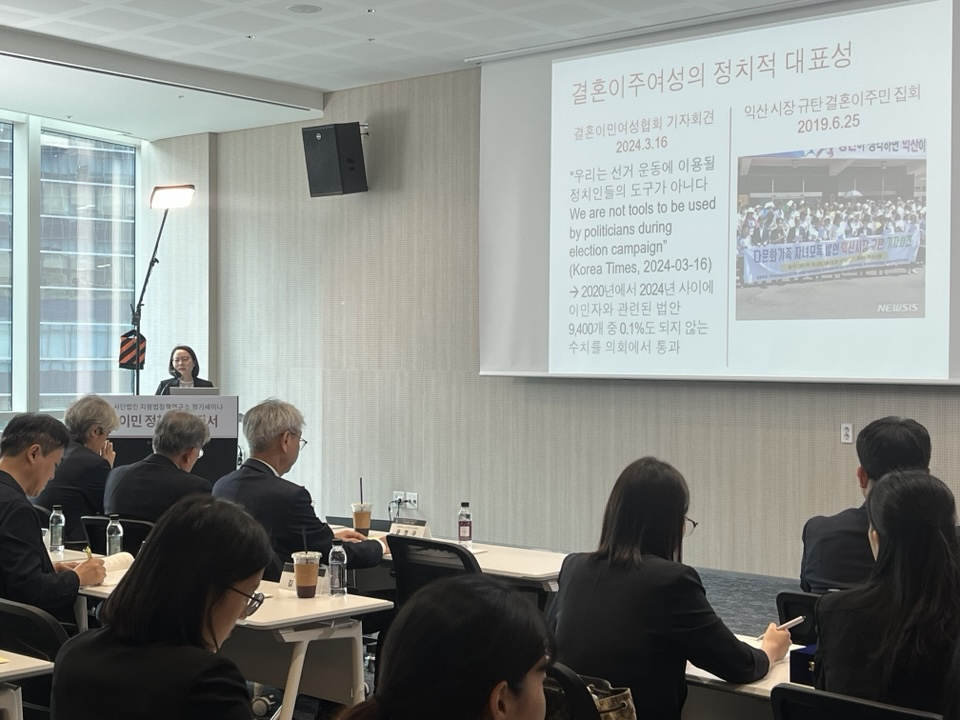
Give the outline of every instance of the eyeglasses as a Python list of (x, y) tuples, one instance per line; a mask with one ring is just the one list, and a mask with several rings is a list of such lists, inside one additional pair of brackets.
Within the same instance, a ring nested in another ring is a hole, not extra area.
[(684, 520), (685, 524), (685, 535), (688, 536), (692, 535), (695, 531), (699, 524), (698, 522), (693, 520), (690, 518), (685, 516)]
[(242, 616), (244, 619), (249, 617), (255, 613), (262, 605), (265, 599), (265, 595), (261, 592), (257, 592), (251, 595), (249, 595), (231, 586), (228, 586), (229, 589), (247, 598), (247, 602)]
[(172, 359), (173, 364), (179, 364), (189, 362), (193, 359), (189, 356), (176, 356)]
[(300, 445), (300, 450), (303, 450), (308, 443), (308, 441), (301, 436), (298, 440)]

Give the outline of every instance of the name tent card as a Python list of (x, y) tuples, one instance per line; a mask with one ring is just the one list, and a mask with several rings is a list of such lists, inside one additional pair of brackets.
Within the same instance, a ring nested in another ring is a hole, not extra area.
[(426, 520), (410, 518), (397, 518), (390, 526), (389, 534), (426, 539), (431, 539), (432, 536)]

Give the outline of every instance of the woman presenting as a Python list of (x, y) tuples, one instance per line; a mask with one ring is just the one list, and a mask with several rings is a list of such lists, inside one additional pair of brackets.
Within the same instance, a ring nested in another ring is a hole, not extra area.
[(190, 388), (197, 387), (214, 387), (212, 382), (199, 377), (199, 365), (196, 354), (191, 347), (184, 345), (178, 345), (172, 351), (168, 367), (168, 372), (173, 375), (172, 379), (161, 381), (154, 395), (170, 395), (169, 388), (174, 387)]

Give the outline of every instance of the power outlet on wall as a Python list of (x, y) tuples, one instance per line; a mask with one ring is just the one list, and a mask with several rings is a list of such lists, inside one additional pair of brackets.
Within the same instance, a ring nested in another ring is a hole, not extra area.
[(853, 431), (853, 427), (852, 423), (840, 423), (840, 442), (843, 444), (851, 444), (854, 442)]
[(411, 509), (418, 509), (418, 493), (414, 492), (406, 492), (406, 506)]
[(392, 500), (395, 505), (399, 501), (402, 503), (406, 498), (406, 493), (403, 491), (397, 491), (395, 489), (392, 493)]

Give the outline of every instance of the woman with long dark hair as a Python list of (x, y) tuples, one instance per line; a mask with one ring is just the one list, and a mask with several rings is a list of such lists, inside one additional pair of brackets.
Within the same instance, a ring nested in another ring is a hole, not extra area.
[(405, 604), (390, 627), (381, 656), (378, 682), (374, 697), (340, 715), (342, 720), (542, 720), (545, 713), (543, 682), (552, 644), (545, 622), (536, 607), (511, 587), (482, 575), (464, 575), (435, 581), (420, 590)]
[(690, 494), (684, 477), (673, 467), (652, 457), (643, 457), (627, 467), (615, 483), (604, 514), (599, 545), (595, 552), (569, 555), (562, 564), (555, 610), (558, 660), (580, 674), (604, 678), (616, 686), (630, 686), (639, 718), (678, 720), (686, 697), (685, 670), (688, 661), (730, 682), (747, 683), (764, 677), (773, 663), (783, 658), (789, 646), (789, 634), (770, 623), (759, 649), (737, 639), (712, 610), (696, 570), (681, 563), (683, 537), (697, 526), (687, 516)]
[(953, 494), (943, 482), (922, 470), (891, 471), (875, 483), (867, 496), (868, 536), (877, 562), (867, 583), (862, 587), (824, 595), (816, 605), (819, 639), (815, 668), (815, 684), (820, 689), (937, 713), (942, 711), (945, 678), (960, 631), (960, 544), (957, 537), (957, 517)]
[(93, 720), (101, 718), (253, 720), (245, 680), (233, 662), (216, 654), (238, 620), (252, 614), (265, 600), (256, 590), (264, 570), (274, 553), (264, 528), (238, 504), (208, 496), (192, 494), (173, 505), (152, 529), (139, 555), (101, 609), (103, 628), (83, 633), (65, 643), (55, 660), (51, 720)]

